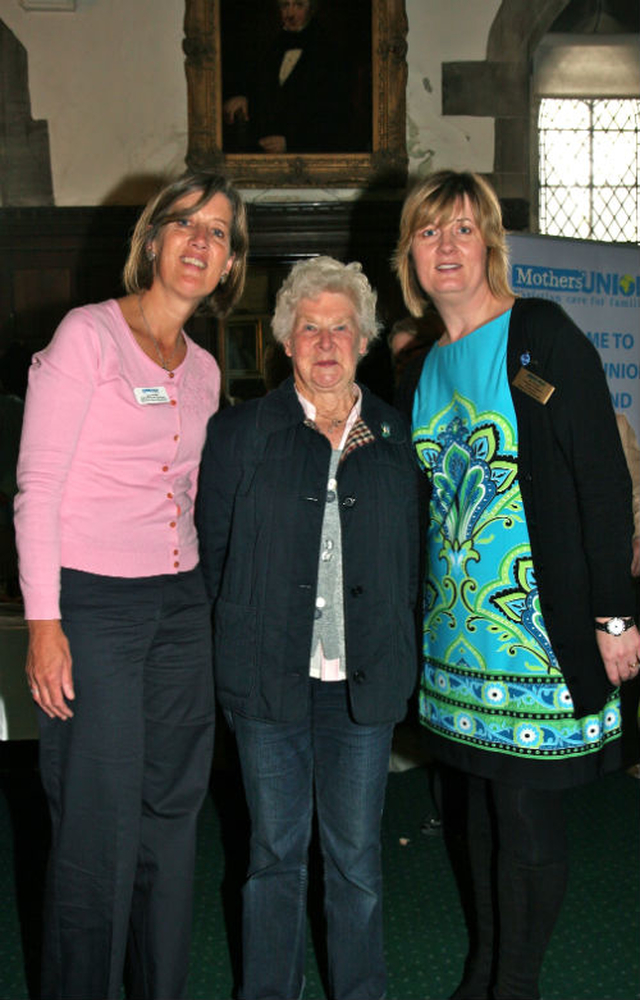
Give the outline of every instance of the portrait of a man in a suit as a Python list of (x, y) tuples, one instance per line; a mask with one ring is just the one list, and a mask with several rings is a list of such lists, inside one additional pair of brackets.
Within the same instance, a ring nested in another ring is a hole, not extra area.
[(312, 153), (368, 150), (371, 142), (371, 3), (360, 0), (344, 5), (343, 0), (258, 0), (222, 0), (223, 147), (227, 152), (266, 153)]

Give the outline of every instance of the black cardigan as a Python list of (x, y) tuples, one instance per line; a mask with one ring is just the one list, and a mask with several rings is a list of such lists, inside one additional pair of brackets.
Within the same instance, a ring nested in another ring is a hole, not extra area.
[[(599, 654), (594, 626), (594, 617), (635, 615), (635, 600), (630, 571), (633, 530), (631, 483), (598, 350), (557, 304), (546, 300), (527, 298), (514, 302), (508, 334), (507, 373), (518, 425), (518, 475), (544, 619), (549, 637), (574, 702), (576, 718), (601, 710), (612, 689)], [(512, 384), (525, 356), (529, 371), (554, 386), (554, 392), (544, 405)], [(397, 397), (398, 406), (409, 414), (424, 360), (407, 373)]]

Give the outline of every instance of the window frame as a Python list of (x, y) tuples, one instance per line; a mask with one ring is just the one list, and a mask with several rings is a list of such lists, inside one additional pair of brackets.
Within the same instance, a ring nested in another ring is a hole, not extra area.
[[(630, 239), (618, 239), (593, 232), (594, 224), (593, 204), (594, 194), (608, 185), (599, 185), (594, 182), (594, 135), (597, 130), (594, 126), (594, 112), (596, 103), (610, 101), (633, 101), (636, 105), (636, 115), (640, 115), (640, 99), (636, 96), (625, 95), (618, 97), (609, 94), (590, 96), (585, 95), (571, 96), (564, 94), (555, 96), (547, 93), (537, 97), (532, 118), (534, 124), (535, 142), (531, 144), (535, 152), (535, 199), (531, 202), (535, 208), (536, 231), (544, 235), (566, 236), (572, 238), (596, 240), (601, 242), (636, 243), (640, 237), (640, 170), (636, 169), (635, 196), (635, 236)], [(587, 236), (576, 233), (542, 233), (540, 226), (540, 205), (543, 186), (541, 182), (541, 130), (539, 124), (541, 105), (544, 100), (566, 101), (582, 101), (590, 105), (590, 122), (589, 126), (590, 148), (589, 182), (585, 189), (589, 194), (590, 209), (588, 222), (590, 231)], [(636, 168), (640, 167), (640, 156), (636, 152)], [(637, 125), (635, 131), (637, 137), (639, 129)], [(623, 186), (611, 183), (611, 187)]]

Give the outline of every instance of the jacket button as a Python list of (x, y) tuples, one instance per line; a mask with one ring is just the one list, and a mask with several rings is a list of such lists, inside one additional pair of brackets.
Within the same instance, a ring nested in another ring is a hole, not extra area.
[(352, 676), (353, 681), (358, 684), (363, 683), (366, 679), (366, 674), (362, 671), (355, 671)]
[(342, 502), (343, 507), (349, 508), (354, 506), (356, 502), (356, 498), (351, 496), (346, 496)]
[(363, 590), (362, 586), (358, 585), (351, 587), (351, 592), (352, 596), (357, 597), (362, 595), (363, 591)]

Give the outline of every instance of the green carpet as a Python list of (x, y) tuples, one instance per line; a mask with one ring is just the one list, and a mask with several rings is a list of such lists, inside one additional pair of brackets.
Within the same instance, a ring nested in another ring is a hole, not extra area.
[[(570, 883), (564, 909), (552, 940), (543, 971), (542, 989), (545, 1000), (632, 1000), (639, 996), (640, 968), (639, 801), (640, 781), (621, 773), (567, 795), (567, 810), (571, 855)], [(461, 909), (442, 838), (422, 835), (419, 825), (432, 808), (424, 769), (390, 773), (383, 836), (386, 926), (390, 1000), (445, 999), (457, 984), (465, 952), (466, 939)], [(33, 987), (38, 945), (38, 899), (46, 841), (46, 825), (38, 780), (28, 748), (18, 754), (3, 746), (0, 758), (0, 996), (5, 1000), (27, 1000)], [(246, 818), (235, 771), (216, 770), (200, 821), (194, 930), (189, 1000), (229, 1000), (233, 995), (237, 961), (239, 906), (238, 891), (245, 860)], [(319, 935), (317, 909), (310, 910), (306, 1000), (325, 997), (312, 940)], [(317, 872), (312, 871), (312, 883), (317, 891)]]

